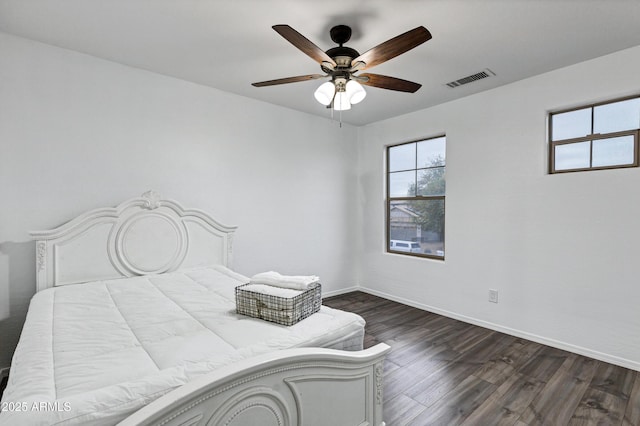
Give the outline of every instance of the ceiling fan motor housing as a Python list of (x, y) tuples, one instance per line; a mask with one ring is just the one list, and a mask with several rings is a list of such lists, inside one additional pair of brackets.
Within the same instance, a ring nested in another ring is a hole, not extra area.
[(321, 68), (325, 73), (332, 74), (336, 71), (343, 71), (351, 67), (351, 61), (355, 58), (359, 57), (360, 53), (354, 49), (342, 45), (350, 39), (351, 35), (351, 28), (345, 25), (336, 25), (330, 31), (330, 35), (332, 40), (340, 46), (331, 48), (325, 52), (330, 57), (334, 60), (337, 65), (336, 69), (332, 70), (321, 64)]
[[(333, 75), (334, 73), (347, 72), (351, 67), (352, 59), (358, 56), (358, 52), (352, 49), (340, 47), (340, 48), (329, 49), (327, 52), (332, 58), (335, 62), (337, 66), (333, 69), (328, 68), (323, 64), (321, 64), (321, 68), (323, 72)], [(331, 55), (330, 52), (335, 49), (348, 49), (354, 52), (340, 52), (339, 51), (340, 55)], [(353, 56), (351, 55), (356, 54)]]
[(329, 56), (338, 62), (335, 58), (344, 57), (349, 57), (349, 62), (356, 57), (360, 56), (359, 52), (354, 49), (344, 46), (339, 46), (330, 49), (326, 51), (327, 55)]

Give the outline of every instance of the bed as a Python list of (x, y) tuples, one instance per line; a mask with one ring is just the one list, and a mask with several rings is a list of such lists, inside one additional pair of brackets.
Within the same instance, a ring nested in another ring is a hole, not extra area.
[(53, 230), (31, 233), (36, 242), (37, 293), (33, 298), (10, 371), (8, 385), (3, 396), (0, 425), (224, 425), (235, 426), (264, 425), (382, 425), (382, 364), (389, 346), (381, 344), (363, 351), (364, 321), (360, 316), (323, 306), (319, 312), (289, 327), (239, 315), (235, 311), (234, 289), (249, 279), (231, 269), (235, 227), (223, 225), (201, 210), (183, 208), (178, 202), (163, 199), (151, 191), (114, 207), (92, 210)]

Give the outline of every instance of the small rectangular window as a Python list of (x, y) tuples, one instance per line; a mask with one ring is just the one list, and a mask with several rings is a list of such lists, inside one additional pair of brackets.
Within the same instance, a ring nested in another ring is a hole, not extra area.
[(636, 130), (640, 128), (640, 98), (636, 98), (602, 105), (594, 107), (594, 133), (598, 133), (603, 134), (631, 130)]
[(387, 252), (444, 259), (444, 228), (445, 194), (446, 190), (445, 177), (446, 138), (444, 136), (387, 147)]
[(551, 113), (549, 127), (550, 133), (549, 153), (550, 173), (581, 171), (638, 166), (638, 143), (640, 128), (640, 96), (581, 107), (574, 110)]

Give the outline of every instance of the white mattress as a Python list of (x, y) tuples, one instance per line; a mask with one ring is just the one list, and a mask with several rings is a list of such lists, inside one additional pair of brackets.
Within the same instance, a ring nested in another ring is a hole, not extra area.
[(200, 375), (232, 362), (270, 351), (294, 347), (339, 347), (344, 342), (362, 341), (364, 320), (357, 315), (322, 306), (319, 312), (291, 327), (283, 326), (235, 314), (234, 287), (249, 280), (221, 266), (214, 266), (166, 274), (96, 282), (54, 288), (40, 292), (33, 297), (20, 341), (13, 358), (8, 386), (3, 396), (2, 406), (6, 411), (0, 414), (0, 425), (112, 425), (156, 398)]

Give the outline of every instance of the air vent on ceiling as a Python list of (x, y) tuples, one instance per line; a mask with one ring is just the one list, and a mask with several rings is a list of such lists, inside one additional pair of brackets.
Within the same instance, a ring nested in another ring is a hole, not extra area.
[(497, 75), (489, 69), (485, 69), (485, 70), (463, 78), (447, 83), (446, 85), (453, 88), (476, 81), (482, 79), (492, 76)]

